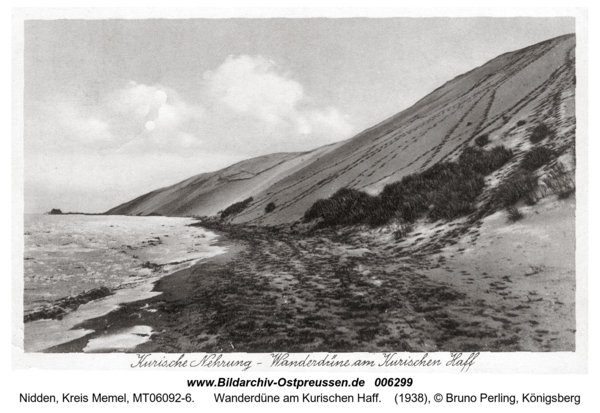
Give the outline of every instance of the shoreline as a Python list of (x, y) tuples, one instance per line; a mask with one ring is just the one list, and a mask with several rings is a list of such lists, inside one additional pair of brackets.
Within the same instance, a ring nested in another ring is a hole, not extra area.
[[(155, 281), (189, 267), (204, 259), (224, 252), (226, 248), (218, 246), (218, 234), (190, 226), (198, 220), (185, 217), (165, 218), (158, 221), (144, 219), (140, 221), (127, 217), (106, 218), (102, 217), (62, 218), (58, 224), (41, 216), (30, 221), (26, 233), (31, 251), (25, 258), (23, 325), (23, 345), (26, 352), (42, 352), (69, 342), (74, 339), (89, 336), (90, 329), (77, 328), (86, 321), (104, 316), (126, 303), (138, 301), (160, 294), (153, 291)], [(36, 299), (38, 295), (44, 295), (44, 302)], [(43, 289), (50, 282), (52, 288)]]
[[(204, 265), (218, 264), (230, 259), (243, 248), (240, 244), (224, 240), (226, 234), (213, 230), (209, 230), (218, 236), (217, 241), (211, 245), (215, 246), (226, 247), (227, 251), (214, 256), (202, 259), (190, 267), (168, 274), (153, 282), (151, 292), (157, 294), (152, 297), (120, 304), (118, 308), (102, 316), (86, 320), (72, 328), (94, 331), (77, 339), (45, 349), (42, 353), (68, 353), (83, 352), (89, 341), (105, 336), (116, 335), (121, 331), (141, 325), (150, 326), (154, 334), (162, 326), (160, 317), (153, 316), (154, 313), (146, 311), (139, 312), (140, 308), (149, 306), (164, 301), (175, 300), (182, 295), (185, 295), (185, 284), (193, 274), (195, 269)], [(127, 352), (135, 352), (139, 346), (123, 350)], [(134, 319), (131, 315), (136, 313), (140, 315)]]
[(504, 215), (499, 212), (477, 221), (464, 220), (447, 223), (422, 223), (418, 231), (403, 240), (394, 240), (393, 228), (388, 231), (340, 228), (303, 233), (284, 228), (205, 223), (202, 227), (219, 235), (217, 245), (227, 246), (228, 252), (203, 260), (191, 267), (163, 277), (154, 284), (155, 297), (126, 304), (107, 315), (81, 323), (76, 327), (96, 330), (84, 337), (50, 349), (45, 352), (82, 352), (89, 341), (137, 327), (151, 328), (153, 334), (144, 336), (145, 342), (121, 351), (129, 353), (409, 352), (470, 351), (513, 352), (575, 351), (575, 280), (574, 251), (550, 241), (560, 235), (575, 238), (574, 201), (548, 201), (523, 209), (526, 219), (507, 228)]

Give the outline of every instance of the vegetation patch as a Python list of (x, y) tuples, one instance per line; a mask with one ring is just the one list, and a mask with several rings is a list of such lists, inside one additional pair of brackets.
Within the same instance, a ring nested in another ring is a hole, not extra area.
[(318, 218), (322, 219), (323, 226), (344, 225), (349, 225), (362, 223), (367, 219), (370, 209), (375, 206), (375, 198), (363, 192), (354, 189), (346, 188), (341, 188), (329, 198), (317, 200), (304, 214), (304, 220), (307, 222)]
[(265, 213), (270, 213), (275, 210), (276, 206), (274, 202), (271, 202), (267, 204), (265, 208)]
[(489, 134), (485, 134), (478, 136), (475, 140), (475, 144), (480, 147), (484, 147), (485, 145), (489, 143)]
[(538, 180), (536, 176), (530, 172), (526, 171), (525, 172), (517, 170), (517, 171), (499, 185), (494, 192), (492, 199), (492, 204), (497, 207), (502, 208), (507, 208), (514, 205), (522, 198), (527, 197), (532, 200), (535, 199), (535, 194), (538, 184)]
[(521, 220), (524, 216), (519, 210), (516, 206), (511, 206), (506, 209), (507, 213), (507, 218), (508, 222), (515, 222)]
[(411, 232), (412, 232), (413, 228), (412, 224), (408, 222), (402, 222), (397, 230), (393, 232), (394, 239), (398, 240), (399, 241), (403, 239)]
[(575, 180), (569, 171), (567, 171), (563, 164), (559, 162), (551, 169), (543, 180), (544, 184), (553, 192), (556, 193), (559, 199), (566, 199), (575, 193)]
[(249, 197), (249, 198), (231, 205), (221, 212), (221, 219), (223, 219), (229, 216), (238, 214), (242, 211), (253, 201), (253, 197)]
[(533, 129), (531, 133), (529, 138), (532, 143), (537, 143), (554, 134), (552, 129), (544, 123), (538, 123)]
[(533, 171), (547, 164), (554, 156), (554, 152), (550, 149), (544, 146), (540, 146), (533, 149), (526, 153), (521, 162), (520, 166), (525, 170), (529, 171)]
[(384, 225), (394, 219), (410, 224), (420, 217), (426, 215), (433, 221), (441, 219), (452, 219), (474, 212), (474, 202), (481, 193), (485, 185), (484, 177), (504, 165), (513, 156), (512, 151), (498, 145), (489, 151), (476, 147), (469, 147), (463, 151), (457, 162), (445, 162), (434, 165), (423, 172), (407, 175), (399, 181), (385, 186), (380, 194), (375, 196), (350, 188), (342, 188), (329, 198), (316, 201), (306, 212), (304, 216), (305, 222), (320, 219), (319, 227), (327, 227), (339, 225), (368, 224), (372, 226)]
[[(533, 149), (526, 153), (520, 163), (517, 169), (506, 178), (496, 189), (492, 194), (491, 205), (496, 209), (509, 208), (516, 204), (522, 198), (527, 205), (532, 205), (536, 204), (540, 197), (545, 196), (545, 193), (540, 193), (537, 176), (533, 172), (549, 163), (557, 155), (554, 151), (544, 146), (540, 146)], [(559, 198), (563, 199), (568, 197), (575, 191), (575, 185), (571, 175), (567, 172), (562, 164), (559, 163), (548, 172), (543, 181), (545, 187), (558, 194)]]

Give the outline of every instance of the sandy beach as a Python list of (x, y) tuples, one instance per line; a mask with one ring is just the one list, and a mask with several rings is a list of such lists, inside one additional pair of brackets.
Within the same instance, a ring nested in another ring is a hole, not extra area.
[[(305, 232), (287, 227), (269, 228), (206, 222), (198, 224), (221, 235), (217, 244), (227, 248), (227, 253), (203, 260), (192, 267), (164, 277), (155, 283), (154, 291), (162, 293), (149, 299), (125, 304), (108, 315), (87, 321), (77, 327), (95, 332), (48, 351), (57, 352), (94, 351), (93, 341), (127, 332), (144, 338), (143, 343), (112, 350), (132, 352), (286, 352), (485, 351), (575, 351), (575, 286), (574, 251), (564, 245), (574, 245), (574, 200), (556, 201), (548, 199), (523, 211), (527, 218), (508, 227), (502, 211), (479, 220), (469, 219), (447, 223), (423, 223), (406, 240), (394, 241), (390, 232), (357, 228)], [(556, 243), (558, 233), (563, 239)]]

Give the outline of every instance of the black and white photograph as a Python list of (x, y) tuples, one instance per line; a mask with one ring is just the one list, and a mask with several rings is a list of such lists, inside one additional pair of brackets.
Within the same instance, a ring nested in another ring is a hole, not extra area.
[(12, 184), (10, 294), (12, 384), (11, 401), (16, 408), (65, 412), (80, 402), (131, 410), (163, 406), (181, 411), (226, 407), (253, 411), (360, 406), (392, 410), (422, 404), (444, 409), (530, 407), (533, 412), (557, 403), (566, 411), (594, 401), (586, 382), (593, 357), (594, 272), (587, 269), (595, 248), (588, 249), (588, 208), (588, 161), (588, 84), (588, 25), (586, 9), (275, 9), (83, 8), (75, 9), (12, 9)]
[(499, 409), (544, 410), (557, 403), (563, 411), (596, 404), (589, 383), (594, 349), (594, 274), (587, 261), (594, 258), (588, 186), (594, 159), (588, 146), (588, 66), (588, 9), (531, 9), (239, 8), (141, 8), (12, 8), (11, 205), (10, 286), (9, 290), (11, 378), (9, 405), (24, 411), (63, 411), (112, 407), (128, 411), (143, 409), (270, 411), (364, 407), (389, 411), (420, 405), (440, 410)]
[(24, 352), (242, 353), (302, 352), (572, 352), (576, 350), (576, 140), (576, 18), (402, 18), (393, 18), (117, 19), (25, 20), (24, 25), (24, 204), (23, 309)]

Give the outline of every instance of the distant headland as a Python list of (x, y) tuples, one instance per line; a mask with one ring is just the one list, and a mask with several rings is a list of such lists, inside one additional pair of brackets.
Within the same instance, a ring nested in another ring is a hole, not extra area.
[(73, 212), (62, 212), (62, 210), (58, 208), (54, 208), (47, 212), (46, 211), (46, 215), (107, 215), (104, 213), (93, 213)]

